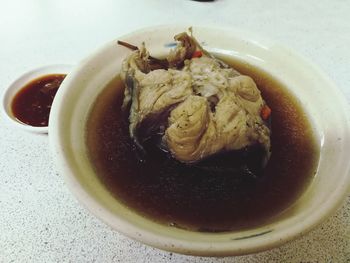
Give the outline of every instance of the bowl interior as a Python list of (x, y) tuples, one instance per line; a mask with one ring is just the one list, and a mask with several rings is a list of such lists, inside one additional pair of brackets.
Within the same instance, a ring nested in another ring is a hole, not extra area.
[[(296, 237), (310, 229), (333, 212), (340, 204), (348, 192), (350, 181), (348, 177), (349, 165), (347, 157), (350, 148), (349, 133), (349, 120), (346, 102), (339, 92), (325, 75), (311, 64), (289, 50), (275, 43), (240, 32), (224, 29), (193, 27), (194, 34), (207, 50), (245, 61), (266, 71), (285, 84), (298, 99), (311, 121), (320, 147), (320, 158), (316, 176), (307, 189), (294, 205), (269, 224), (249, 230), (224, 233), (208, 233), (192, 232), (156, 223), (129, 209), (113, 197), (99, 180), (95, 173), (87, 155), (87, 148), (85, 142), (86, 124), (89, 113), (97, 97), (110, 81), (118, 75), (122, 61), (129, 52), (125, 47), (118, 46), (116, 40), (107, 44), (82, 62), (72, 73), (68, 75), (56, 96), (50, 116), (50, 141), (55, 159), (70, 188), (79, 200), (94, 214), (122, 233), (148, 244), (164, 249), (188, 254), (205, 255), (234, 255), (255, 252), (270, 248)], [(156, 56), (167, 53), (174, 34), (185, 31), (186, 27), (174, 26), (164, 26), (145, 29), (118, 39), (137, 45), (145, 42), (151, 53)]]

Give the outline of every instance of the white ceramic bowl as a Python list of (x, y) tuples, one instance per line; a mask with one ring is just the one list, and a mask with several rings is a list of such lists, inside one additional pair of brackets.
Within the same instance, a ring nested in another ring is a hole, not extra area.
[(12, 111), (12, 107), (11, 106), (14, 98), (19, 91), (27, 84), (33, 80), (45, 75), (52, 74), (68, 74), (74, 66), (63, 64), (56, 64), (54, 65), (50, 65), (37, 68), (25, 73), (19, 77), (12, 83), (10, 85), (5, 91), (2, 98), (2, 103), (3, 111), (7, 119), (14, 127), (23, 129), (31, 132), (38, 133), (48, 133), (48, 127), (38, 127), (29, 125), (22, 122), (15, 117)]
[[(109, 82), (118, 74), (123, 58), (128, 54), (128, 50), (118, 45), (115, 40), (107, 44), (82, 62), (66, 79), (56, 96), (50, 117), (49, 136), (54, 158), (61, 173), (65, 178), (70, 189), (81, 202), (94, 214), (118, 231), (130, 237), (150, 245), (167, 250), (187, 254), (213, 256), (239, 255), (261, 251), (274, 247), (305, 233), (329, 216), (340, 205), (347, 195), (350, 184), (348, 155), (350, 147), (350, 125), (347, 103), (335, 86), (320, 70), (291, 51), (273, 42), (244, 33), (225, 29), (194, 27), (194, 34), (199, 41), (204, 42), (207, 50), (244, 60), (263, 69), (279, 79), (298, 97), (304, 109), (312, 121), (320, 148), (320, 159), (316, 176), (308, 188), (292, 207), (275, 220), (269, 224), (248, 230), (223, 233), (212, 233), (192, 232), (169, 226), (161, 225), (141, 216), (116, 200), (98, 179), (87, 156), (87, 149), (85, 144), (86, 122), (91, 108), (96, 98)], [(184, 26), (161, 26), (141, 30), (119, 38), (130, 43), (138, 45), (145, 41), (152, 54), (159, 55), (168, 52), (168, 44), (175, 34), (187, 30)]]

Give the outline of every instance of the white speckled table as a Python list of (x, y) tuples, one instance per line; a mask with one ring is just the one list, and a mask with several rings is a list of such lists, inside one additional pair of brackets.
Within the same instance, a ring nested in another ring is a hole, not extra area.
[[(76, 63), (105, 42), (141, 27), (170, 23), (205, 24), (230, 26), (257, 33), (288, 46), (320, 66), (335, 82), (350, 102), (350, 2), (346, 0), (270, 1), (219, 0), (201, 3), (188, 0), (139, 0), (99, 0), (46, 1), (38, 0), (2, 0), (0, 11), (0, 93), (23, 72), (39, 66), (58, 63)], [(0, 128), (0, 262), (350, 262), (350, 196), (334, 216), (303, 237), (275, 249), (258, 254), (239, 257), (217, 258), (192, 257), (161, 251), (136, 242), (112, 230), (89, 213), (79, 204), (68, 190), (61, 176), (57, 174), (50, 155), (47, 135), (38, 135), (15, 129), (5, 121), (1, 114)]]

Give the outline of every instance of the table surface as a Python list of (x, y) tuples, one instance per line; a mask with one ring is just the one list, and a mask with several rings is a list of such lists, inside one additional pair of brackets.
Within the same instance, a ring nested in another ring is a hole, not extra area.
[[(25, 0), (2, 0), (0, 11), (0, 92), (2, 93), (11, 82), (24, 72), (44, 65), (62, 63), (74, 65), (102, 44), (139, 28), (160, 24), (183, 23), (191, 25), (210, 25), (237, 28), (264, 36), (291, 48), (316, 64), (336, 83), (350, 103), (350, 2), (346, 0), (329, 1), (323, 0), (296, 1), (292, 0), (247, 1), (217, 0), (213, 2), (198, 2), (187, 0), (139, 0), (111, 0), (97, 1), (63, 0), (59, 1)], [(350, 196), (334, 215), (311, 232), (296, 240), (277, 248), (257, 254), (237, 257), (209, 258), (187, 256), (161, 251), (132, 240), (112, 230), (82, 207), (68, 190), (51, 159), (47, 135), (34, 134), (13, 128), (1, 114), (0, 129), (0, 262), (350, 262)]]

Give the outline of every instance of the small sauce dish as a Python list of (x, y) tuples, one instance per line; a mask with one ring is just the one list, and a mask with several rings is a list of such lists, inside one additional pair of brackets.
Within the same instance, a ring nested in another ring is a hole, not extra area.
[(11, 123), (16, 127), (35, 133), (48, 133), (48, 117), (53, 99), (57, 90), (65, 76), (70, 72), (73, 66), (64, 64), (58, 64), (45, 66), (32, 70), (22, 75), (11, 84), (9, 86), (5, 91), (2, 98), (2, 106), (4, 113), (9, 121)]

